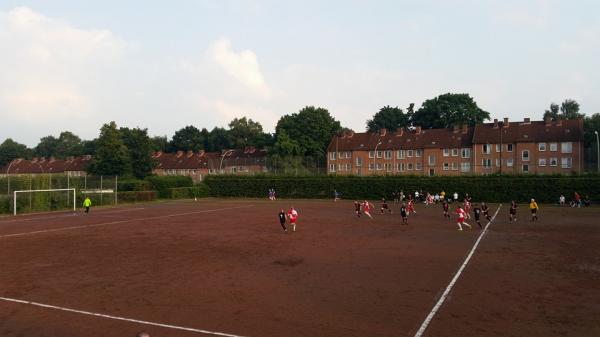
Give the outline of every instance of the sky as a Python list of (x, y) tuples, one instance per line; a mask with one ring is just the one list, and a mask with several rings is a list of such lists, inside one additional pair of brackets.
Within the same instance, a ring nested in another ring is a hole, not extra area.
[(189, 124), (201, 128), (226, 127), (233, 118), (245, 116), (261, 123), (266, 132), (273, 132), (279, 118), (311, 105), (325, 108), (345, 127), (364, 132), (367, 120), (386, 104), (405, 109), (412, 102), (419, 108), (423, 101), (445, 93), (469, 93), (492, 118), (539, 119), (552, 102), (559, 103), (567, 99), (576, 99), (585, 114), (600, 113), (600, 1), (517, 0), (327, 1), (192, 0), (162, 1), (0, 0), (0, 142), (9, 137), (33, 148), (42, 137), (68, 130), (85, 139), (97, 138), (101, 125), (114, 120), (119, 126), (147, 128), (151, 135), (168, 136)]

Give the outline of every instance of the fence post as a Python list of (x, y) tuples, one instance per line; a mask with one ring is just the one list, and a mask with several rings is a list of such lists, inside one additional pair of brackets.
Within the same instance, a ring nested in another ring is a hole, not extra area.
[(102, 192), (103, 188), (103, 177), (101, 174), (100, 179), (100, 204), (103, 205), (103, 194)]
[(115, 178), (115, 183), (114, 200), (114, 204), (117, 205), (118, 203), (118, 175), (116, 175)]

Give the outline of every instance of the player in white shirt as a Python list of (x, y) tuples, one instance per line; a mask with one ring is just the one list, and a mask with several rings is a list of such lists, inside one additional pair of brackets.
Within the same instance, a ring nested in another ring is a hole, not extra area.
[(458, 220), (457, 222), (459, 231), (462, 231), (462, 225), (464, 225), (468, 227), (470, 229), (472, 228), (471, 225), (467, 224), (464, 220), (465, 220), (466, 213), (464, 209), (463, 208), (459, 206), (456, 210), (456, 212), (458, 216)]

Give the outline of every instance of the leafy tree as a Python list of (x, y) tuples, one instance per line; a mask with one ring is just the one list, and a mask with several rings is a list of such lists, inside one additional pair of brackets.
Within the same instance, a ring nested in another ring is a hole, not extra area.
[(326, 149), (333, 136), (341, 131), (341, 127), (340, 122), (334, 119), (329, 113), (327, 109), (321, 108), (316, 108), (313, 106), (307, 106), (295, 114), (282, 116), (276, 126), (276, 144), (288, 141), (280, 141), (279, 137), (285, 137), (284, 134), (294, 141), (299, 146), (299, 155), (310, 156), (316, 156), (325, 157)]
[(89, 166), (88, 171), (93, 174), (104, 175), (126, 175), (130, 174), (132, 170), (131, 161), (128, 150), (123, 141), (120, 133), (115, 122), (114, 121), (103, 125), (100, 131), (100, 135), (97, 139), (95, 153)]
[(560, 118), (564, 120), (570, 119), (574, 119), (583, 118), (584, 114), (579, 113), (580, 107), (579, 103), (572, 99), (567, 99), (562, 102), (560, 106), (552, 102), (549, 110), (545, 110), (544, 119), (548, 117), (552, 120), (556, 120)]
[(291, 139), (285, 130), (281, 130), (280, 134), (278, 135), (277, 139), (272, 148), (271, 151), (272, 154), (276, 154), (283, 157), (288, 156), (298, 156), (302, 154), (302, 150), (300, 145), (295, 140)]
[(40, 141), (33, 151), (34, 155), (40, 157), (50, 157), (55, 155), (59, 140), (55, 137), (51, 135), (40, 138)]
[(178, 151), (186, 151), (191, 150), (195, 152), (203, 148), (204, 140), (201, 133), (199, 129), (195, 127), (190, 125), (176, 131), (170, 143), (169, 148), (171, 152)]
[(234, 148), (244, 148), (248, 146), (252, 146), (257, 147), (257, 144), (261, 139), (263, 135), (263, 129), (261, 124), (245, 117), (240, 118), (236, 118), (229, 123), (229, 133), (231, 144)]
[(0, 168), (6, 165), (10, 162), (15, 159), (20, 158), (30, 159), (32, 155), (32, 150), (26, 147), (26, 145), (16, 142), (12, 139), (8, 137), (0, 146)]
[(152, 147), (152, 151), (157, 152), (159, 151), (166, 152), (168, 148), (168, 143), (167, 136), (155, 136), (150, 139)]
[(94, 155), (96, 151), (96, 147), (98, 140), (99, 139), (95, 139), (91, 140), (84, 140), (82, 143), (82, 153), (85, 155)]
[(547, 119), (545, 118), (550, 118), (552, 120), (557, 120), (559, 116), (560, 112), (559, 111), (560, 108), (558, 104), (552, 103), (551, 102), (549, 110), (545, 110), (544, 116), (543, 117), (545, 121)]
[(135, 177), (139, 179), (142, 179), (151, 174), (153, 169), (156, 165), (156, 161), (152, 158), (153, 148), (153, 144), (151, 138), (148, 136), (147, 129), (133, 128), (134, 129), (125, 128), (121, 128), (120, 133), (124, 144), (127, 147), (132, 164), (132, 172)]
[(401, 109), (397, 107), (385, 106), (378, 111), (373, 117), (374, 118), (367, 121), (367, 132), (377, 132), (384, 128), (393, 131), (398, 130), (396, 129), (410, 126), (411, 114), (405, 114)]
[(55, 157), (63, 159), (70, 156), (79, 156), (83, 154), (83, 144), (81, 139), (76, 135), (71, 132), (67, 131), (63, 131), (59, 136), (56, 149), (54, 155)]
[(209, 140), (210, 133), (206, 128), (202, 128), (201, 133), (203, 140), (203, 149), (206, 149), (204, 150), (209, 151), (210, 147)]
[(207, 151), (220, 151), (224, 149), (228, 149), (232, 147), (229, 133), (225, 128), (214, 127), (210, 132), (208, 138), (208, 143), (209, 147)]
[(474, 125), (482, 122), (490, 118), (489, 113), (479, 108), (473, 98), (468, 94), (457, 94), (447, 93), (432, 99), (426, 100), (422, 105), (420, 109), (416, 111), (412, 118), (412, 124), (416, 126), (420, 126), (424, 128), (445, 128), (463, 124)]

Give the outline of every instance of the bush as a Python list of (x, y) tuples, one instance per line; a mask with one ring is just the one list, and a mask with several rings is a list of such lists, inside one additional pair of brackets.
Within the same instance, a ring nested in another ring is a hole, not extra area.
[(157, 199), (157, 191), (126, 191), (124, 192), (118, 192), (118, 203), (125, 203), (130, 202), (134, 203), (137, 202), (141, 202), (152, 201)]
[(158, 192), (158, 197), (163, 198), (170, 198), (169, 188), (185, 187), (192, 187), (193, 183), (191, 178), (186, 176), (151, 176), (144, 179), (151, 184), (152, 188)]
[(147, 191), (152, 190), (153, 187), (149, 181), (142, 180), (136, 179), (124, 179), (118, 181), (118, 190), (123, 192), (128, 191)]
[(201, 183), (192, 187), (188, 187), (170, 188), (169, 191), (169, 198), (174, 199), (202, 198), (210, 196), (210, 192), (207, 185)]
[(346, 199), (378, 199), (383, 197), (390, 198), (395, 191), (402, 191), (406, 194), (419, 190), (426, 192), (438, 193), (444, 190), (447, 195), (458, 192), (461, 198), (468, 193), (478, 200), (484, 200), (490, 202), (506, 202), (514, 199), (519, 202), (526, 202), (532, 197), (543, 203), (556, 203), (561, 193), (569, 199), (576, 190), (583, 196), (588, 194), (591, 200), (600, 200), (600, 176), (470, 176), (454, 177), (392, 176), (361, 177), (357, 176), (269, 176), (265, 175), (241, 176), (213, 175), (205, 178), (204, 182), (209, 188), (213, 196), (222, 197), (266, 197), (269, 188), (275, 188), (278, 197), (291, 198), (333, 198), (333, 191), (337, 190)]

